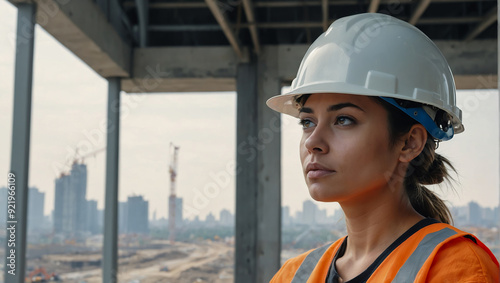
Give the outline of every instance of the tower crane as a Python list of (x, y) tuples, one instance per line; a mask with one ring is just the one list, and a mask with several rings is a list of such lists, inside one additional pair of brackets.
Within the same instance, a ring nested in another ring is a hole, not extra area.
[(172, 143), (170, 143), (170, 149), (169, 147), (170, 157), (170, 163), (169, 167), (170, 179), (170, 185), (169, 208), (169, 217), (168, 215), (169, 223), (169, 237), (170, 243), (174, 243), (176, 235), (175, 215), (176, 209), (176, 190), (175, 190), (177, 170), (178, 152), (180, 147), (176, 146)]
[[(81, 164), (82, 163), (83, 163), (85, 159), (86, 158), (91, 156), (95, 157), (97, 154), (98, 153), (106, 150), (106, 147), (102, 147), (104, 148), (101, 148), (83, 155), (80, 155), (79, 154), (77, 149), (77, 151), (76, 151), (73, 163), (77, 163), (79, 158)], [(80, 156), (78, 158), (77, 156), (78, 154)]]
[(74, 164), (79, 164), (77, 163), (83, 164), (85, 159), (86, 158), (92, 156), (94, 157), (99, 153), (106, 150), (106, 147), (102, 147), (104, 148), (101, 148), (85, 154), (84, 155), (80, 155), (79, 150), (78, 148), (75, 149), (75, 153), (73, 158), (67, 160), (64, 166), (65, 169), (61, 170), (61, 171), (58, 177), (60, 178), (61, 177), (69, 174), (69, 172)]

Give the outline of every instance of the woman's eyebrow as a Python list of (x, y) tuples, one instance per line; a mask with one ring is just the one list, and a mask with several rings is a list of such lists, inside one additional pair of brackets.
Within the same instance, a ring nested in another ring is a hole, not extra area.
[(299, 109), (299, 113), (313, 113), (313, 110), (311, 108), (307, 107), (302, 107)]
[(354, 104), (350, 103), (341, 103), (333, 105), (332, 105), (328, 107), (327, 112), (340, 110), (340, 109), (348, 107), (353, 107), (358, 109), (364, 112), (365, 112), (362, 108)]
[[(337, 104), (329, 106), (327, 109), (328, 112), (333, 111), (337, 111), (343, 108), (349, 107), (353, 107), (365, 112), (362, 108), (354, 104), (350, 103), (339, 103), (341, 104)], [(314, 113), (313, 109), (308, 107), (302, 107), (299, 109), (299, 113)]]

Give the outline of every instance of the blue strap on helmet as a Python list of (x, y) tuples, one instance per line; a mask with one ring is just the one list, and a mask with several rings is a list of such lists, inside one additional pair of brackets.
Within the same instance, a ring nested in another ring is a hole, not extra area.
[(380, 97), (385, 101), (389, 103), (402, 111), (424, 126), (429, 133), (435, 138), (443, 141), (450, 140), (454, 135), (454, 131), (453, 126), (450, 125), (446, 132), (439, 128), (433, 120), (422, 107), (409, 108), (405, 108), (401, 106), (392, 98), (384, 97)]

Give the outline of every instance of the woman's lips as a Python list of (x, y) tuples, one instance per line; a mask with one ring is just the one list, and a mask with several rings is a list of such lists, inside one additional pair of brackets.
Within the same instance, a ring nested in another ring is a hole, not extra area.
[(313, 179), (321, 178), (334, 173), (337, 171), (333, 170), (332, 170), (320, 164), (316, 163), (309, 163), (306, 167), (307, 177)]
[(307, 177), (311, 179), (315, 179), (324, 177), (331, 174), (335, 173), (337, 171), (329, 170), (325, 170), (320, 169), (316, 170), (311, 170), (307, 172)]

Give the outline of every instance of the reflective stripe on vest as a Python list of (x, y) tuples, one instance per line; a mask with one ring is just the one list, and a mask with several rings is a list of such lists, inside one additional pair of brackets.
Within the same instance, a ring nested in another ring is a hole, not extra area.
[(306, 257), (296, 272), (293, 279), (291, 283), (302, 283), (307, 282), (307, 281), (318, 262), (325, 252), (330, 246), (330, 244), (321, 247), (314, 250), (306, 256)]
[[(392, 282), (414, 282), (416, 276), (429, 256), (437, 246), (448, 238), (458, 233), (450, 228), (444, 228), (444, 229), (428, 234), (423, 238), (410, 256), (399, 270)], [(292, 281), (292, 283), (303, 283), (307, 281), (319, 261), (323, 255), (330, 246), (329, 244), (314, 250), (308, 254), (296, 272)]]
[(406, 261), (405, 264), (401, 267), (393, 281), (394, 282), (414, 282), (417, 275), (424, 263), (435, 248), (442, 242), (451, 236), (457, 234), (457, 232), (449, 228), (444, 228), (444, 229), (431, 233), (425, 236), (418, 245), (414, 251)]

